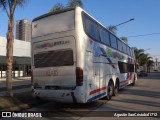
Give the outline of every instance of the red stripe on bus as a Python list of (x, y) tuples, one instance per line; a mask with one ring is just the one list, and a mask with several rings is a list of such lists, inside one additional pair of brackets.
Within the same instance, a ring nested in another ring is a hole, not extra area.
[(120, 83), (128, 82), (129, 81), (133, 79), (131, 79), (132, 77), (132, 73), (129, 77), (129, 79), (121, 81)]
[(124, 80), (119, 83), (123, 83), (129, 81), (129, 78), (128, 80)]
[(90, 92), (90, 96), (91, 95), (104, 90), (106, 89), (106, 87), (102, 87), (102, 88), (97, 89)]
[(132, 79), (132, 73), (130, 73), (129, 81), (130, 80)]

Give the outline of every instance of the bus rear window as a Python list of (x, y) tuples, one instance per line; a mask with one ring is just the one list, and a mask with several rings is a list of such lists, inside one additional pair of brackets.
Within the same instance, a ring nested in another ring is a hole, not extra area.
[(69, 49), (70, 50), (63, 50), (49, 51), (41, 53), (39, 53), (34, 55), (34, 62), (35, 68), (49, 67), (64, 66), (70, 66), (74, 64), (73, 57), (73, 50)]

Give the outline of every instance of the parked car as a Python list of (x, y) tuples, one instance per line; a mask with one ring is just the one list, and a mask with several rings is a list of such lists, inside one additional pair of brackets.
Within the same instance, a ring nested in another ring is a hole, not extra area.
[(142, 72), (141, 70), (139, 76), (148, 76), (148, 73), (146, 71), (142, 70)]

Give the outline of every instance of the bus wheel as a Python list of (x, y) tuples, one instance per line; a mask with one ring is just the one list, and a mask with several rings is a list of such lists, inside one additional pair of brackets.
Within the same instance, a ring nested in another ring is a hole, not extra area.
[(134, 86), (135, 84), (135, 75), (133, 81), (131, 84), (131, 86)]
[(114, 88), (113, 95), (113, 96), (117, 96), (118, 94), (119, 88), (119, 84), (117, 80)]
[(107, 100), (111, 100), (113, 93), (113, 88), (114, 90), (113, 83), (111, 82), (109, 82), (107, 90), (107, 94), (106, 98)]

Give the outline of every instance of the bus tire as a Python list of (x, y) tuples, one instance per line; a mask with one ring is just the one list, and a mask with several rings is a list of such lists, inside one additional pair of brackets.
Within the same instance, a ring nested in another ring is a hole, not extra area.
[(119, 88), (119, 84), (118, 79), (115, 84), (115, 86), (113, 92), (113, 96), (117, 96), (118, 94)]
[(106, 98), (107, 100), (111, 100), (111, 99), (113, 95), (113, 91), (114, 87), (113, 82), (110, 81), (107, 88), (107, 94)]
[(131, 86), (134, 86), (135, 84), (135, 75), (133, 81), (131, 84)]

